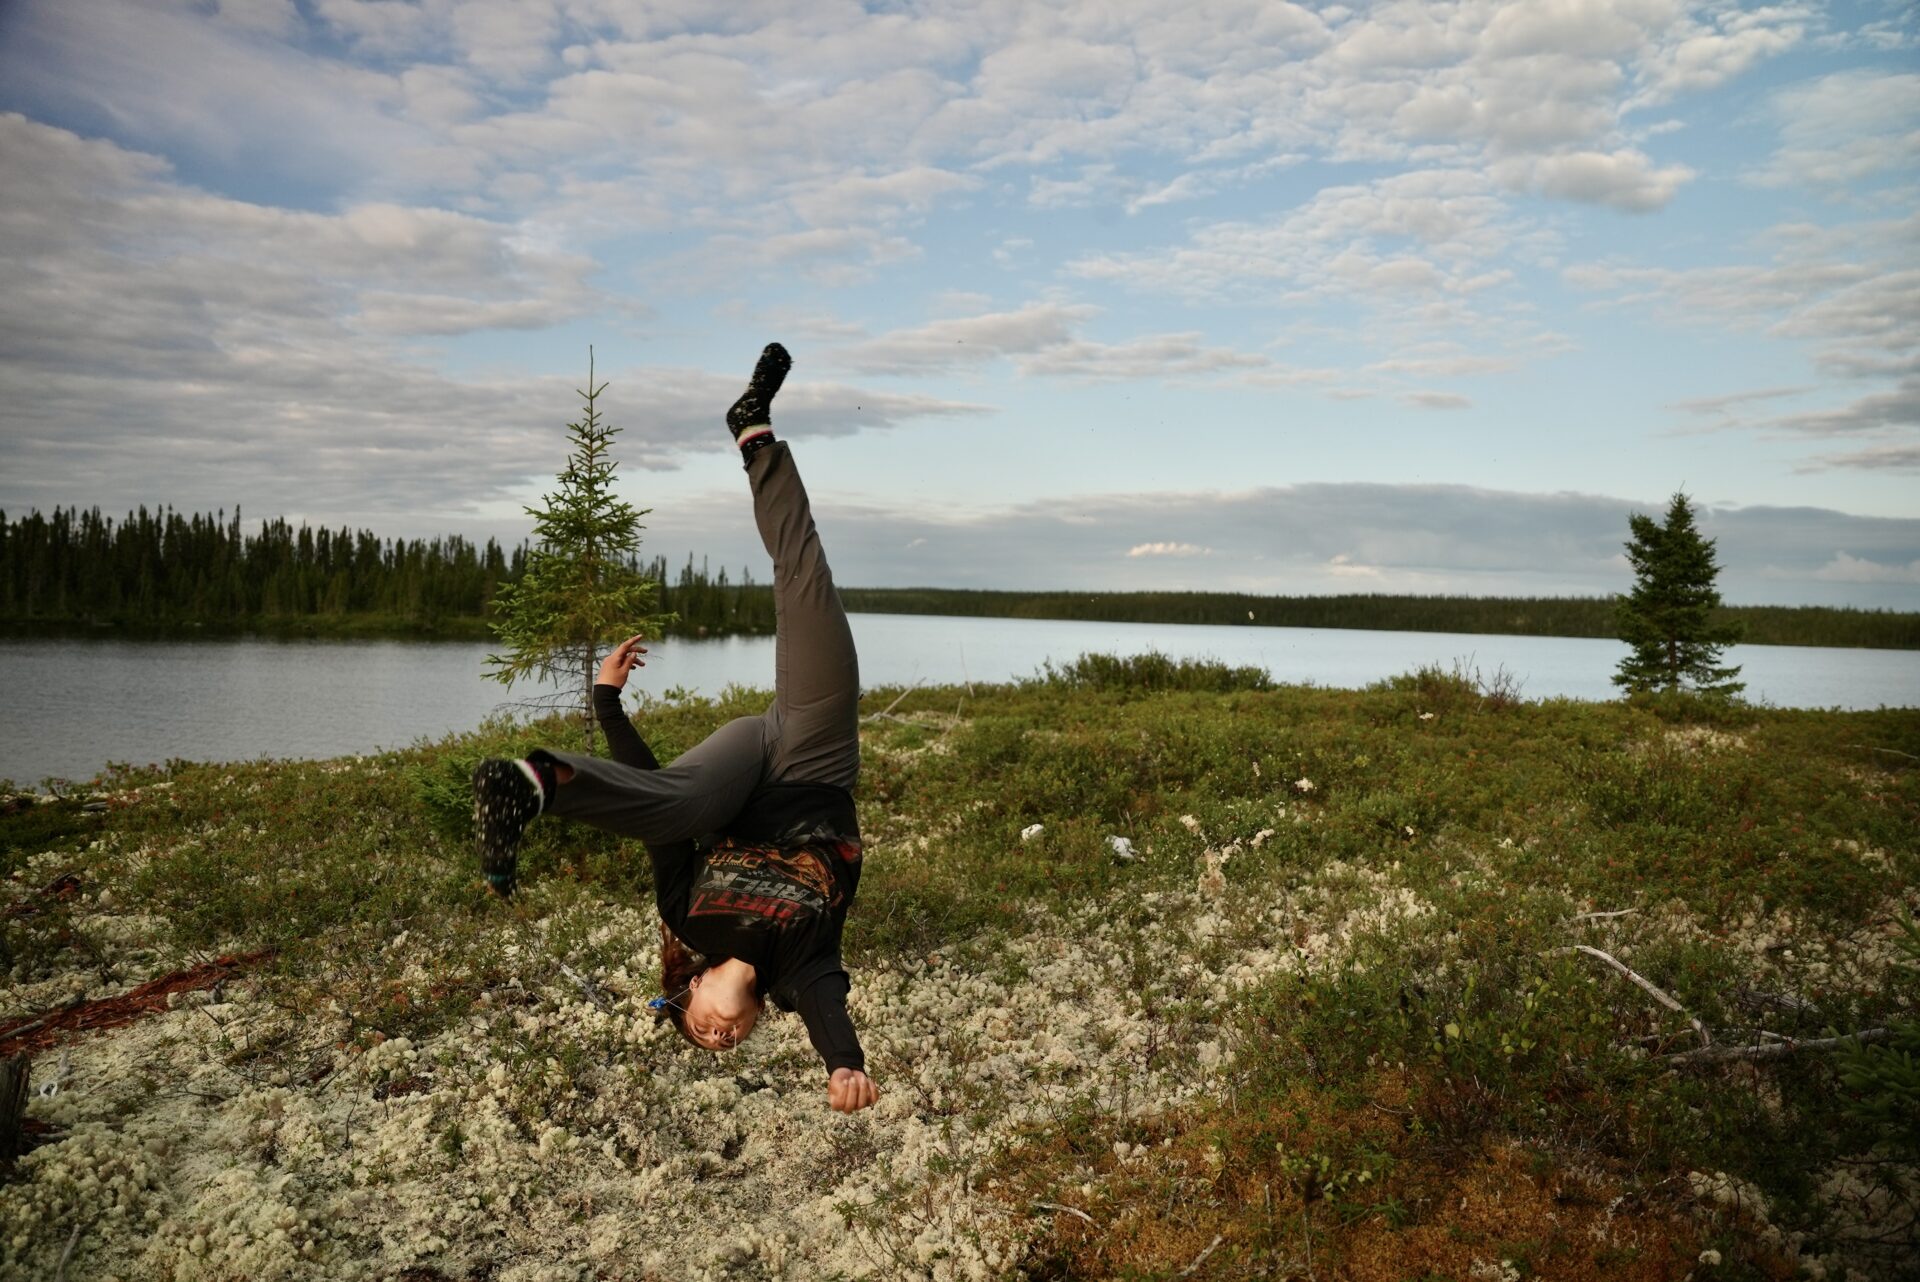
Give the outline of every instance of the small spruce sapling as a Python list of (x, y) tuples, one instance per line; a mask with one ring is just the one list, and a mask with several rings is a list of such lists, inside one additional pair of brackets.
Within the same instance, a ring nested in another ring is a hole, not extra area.
[(1638, 513), (1630, 515), (1631, 538), (1624, 547), (1636, 574), (1632, 592), (1615, 599), (1619, 637), (1631, 647), (1611, 680), (1629, 693), (1655, 690), (1678, 691), (1684, 684), (1700, 694), (1727, 697), (1744, 690), (1744, 684), (1735, 680), (1741, 668), (1719, 664), (1720, 650), (1741, 640), (1740, 625), (1714, 619), (1722, 603), (1715, 584), (1718, 572), (1714, 541), (1701, 536), (1685, 492), (1675, 492), (1663, 523)]
[[(525, 509), (534, 520), (534, 541), (523, 576), (497, 590), (491, 627), (504, 652), (488, 656), (489, 676), (509, 686), (526, 677), (558, 686), (560, 692), (542, 701), (580, 714), (588, 753), (593, 750), (595, 729), (591, 696), (601, 648), (638, 632), (656, 635), (670, 616), (651, 616), (658, 585), (638, 568), (642, 510), (615, 494), (611, 439), (621, 430), (605, 424), (596, 403), (607, 384), (595, 384), (591, 347), (587, 389), (578, 392), (585, 404), (585, 415), (568, 425), (572, 449), (554, 491), (543, 496), (544, 506)], [(573, 697), (565, 693), (570, 680), (581, 681)]]

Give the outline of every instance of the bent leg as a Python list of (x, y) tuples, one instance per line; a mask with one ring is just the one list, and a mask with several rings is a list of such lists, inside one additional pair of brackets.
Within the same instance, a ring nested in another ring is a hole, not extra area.
[(773, 563), (776, 610), (776, 700), (767, 715), (773, 752), (769, 782), (821, 782), (851, 789), (858, 780), (858, 665), (852, 634), (811, 514), (807, 493), (785, 442), (776, 441), (753, 454), (746, 468), (754, 499), (756, 522)]
[(767, 724), (762, 717), (745, 717), (728, 722), (665, 768), (650, 771), (591, 756), (543, 751), (545, 757), (572, 770), (571, 780), (556, 787), (547, 812), (657, 845), (709, 835), (733, 820), (768, 773)]

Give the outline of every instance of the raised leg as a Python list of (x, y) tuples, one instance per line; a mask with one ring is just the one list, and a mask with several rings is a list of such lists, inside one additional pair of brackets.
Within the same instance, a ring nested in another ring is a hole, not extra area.
[(753, 493), (756, 522), (773, 565), (777, 620), (775, 705), (767, 713), (772, 747), (769, 782), (818, 782), (851, 789), (858, 780), (858, 662), (851, 630), (812, 518), (807, 494), (786, 442), (777, 441), (755, 452), (746, 465)]
[(744, 717), (726, 723), (665, 768), (649, 771), (596, 757), (542, 751), (541, 755), (572, 770), (572, 779), (556, 788), (547, 812), (657, 845), (708, 835), (726, 826), (740, 811), (753, 791), (768, 777), (769, 754), (768, 725), (763, 717)]

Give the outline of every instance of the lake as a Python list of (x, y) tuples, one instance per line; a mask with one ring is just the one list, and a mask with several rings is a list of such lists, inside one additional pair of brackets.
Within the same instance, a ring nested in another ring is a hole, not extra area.
[[(0, 639), (0, 778), (33, 785), (48, 776), (88, 779), (110, 761), (224, 760), (260, 757), (326, 757), (395, 746), (471, 728), (525, 690), (510, 692), (482, 675), (487, 645), (461, 642), (231, 640), (190, 642)], [(1625, 647), (1613, 640), (1350, 630), (1113, 623), (862, 614), (851, 616), (867, 687), (1009, 681), (1090, 652), (1133, 654), (1150, 650), (1266, 668), (1277, 681), (1353, 688), (1427, 664), (1467, 663), (1489, 676), (1502, 667), (1519, 681), (1522, 697), (1612, 698), (1611, 674)], [(1743, 667), (1748, 699), (1789, 707), (1920, 706), (1920, 651), (1740, 646), (1728, 656)], [(660, 694), (675, 688), (710, 694), (730, 685), (771, 686), (772, 638), (662, 641), (629, 687)]]

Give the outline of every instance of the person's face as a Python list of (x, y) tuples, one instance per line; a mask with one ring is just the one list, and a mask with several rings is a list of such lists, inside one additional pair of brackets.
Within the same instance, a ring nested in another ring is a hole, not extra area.
[(695, 979), (684, 1004), (686, 1029), (695, 1041), (706, 1048), (718, 1051), (733, 1048), (746, 1038), (757, 1022), (760, 1007), (749, 997), (721, 992), (717, 987), (710, 989), (701, 983), (704, 975)]

